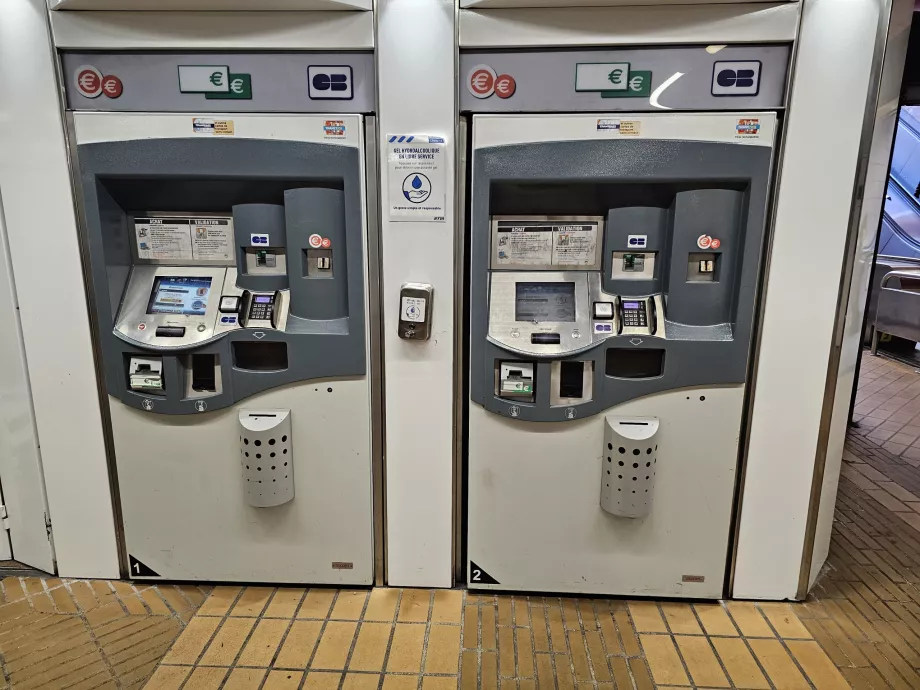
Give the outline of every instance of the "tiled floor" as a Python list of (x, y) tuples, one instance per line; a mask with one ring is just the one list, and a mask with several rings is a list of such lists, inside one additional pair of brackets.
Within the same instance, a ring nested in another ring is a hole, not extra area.
[[(0, 585), (0, 662), (6, 687), (87, 690), (94, 688), (139, 688), (148, 677), (150, 690), (244, 689), (369, 690), (634, 690), (682, 687), (792, 690), (920, 688), (920, 462), (908, 451), (915, 442), (881, 448), (890, 439), (871, 434), (881, 423), (848, 436), (830, 557), (814, 591), (805, 603), (668, 602), (478, 595), (460, 591), (395, 589), (359, 590), (217, 587), (195, 613), (207, 590), (189, 586), (133, 587), (128, 583), (7, 577)], [(860, 390), (873, 420), (901, 413), (901, 434), (916, 403), (920, 375), (910, 367), (866, 356)]]
[(915, 466), (920, 467), (920, 378), (916, 368), (880, 356), (876, 357), (864, 351), (862, 360), (853, 418), (859, 422), (859, 427), (854, 430), (892, 453), (900, 456)]
[(211, 589), (192, 586), (134, 586), (123, 582), (47, 579), (32, 577), (6, 577), (0, 584), (0, 665), (3, 687), (17, 690), (40, 689), (140, 688), (153, 672), (156, 666)]

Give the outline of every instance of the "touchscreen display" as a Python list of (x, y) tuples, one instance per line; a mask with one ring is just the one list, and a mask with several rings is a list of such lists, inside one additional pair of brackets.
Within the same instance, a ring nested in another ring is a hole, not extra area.
[(147, 310), (148, 314), (175, 314), (199, 316), (206, 313), (212, 278), (208, 277), (192, 277), (158, 276), (155, 280)]
[(519, 321), (532, 322), (572, 322), (576, 321), (575, 300), (575, 282), (516, 282), (515, 320)]

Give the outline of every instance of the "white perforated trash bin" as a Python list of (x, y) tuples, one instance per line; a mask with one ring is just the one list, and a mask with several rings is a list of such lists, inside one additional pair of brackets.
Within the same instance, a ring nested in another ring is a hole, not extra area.
[(651, 510), (657, 467), (659, 419), (652, 417), (623, 417), (607, 416), (605, 420), (605, 429), (602, 468), (600, 505), (607, 512), (620, 517), (637, 518), (646, 516)]
[(291, 414), (289, 409), (269, 410), (241, 410), (239, 414), (240, 434), (240, 454), (244, 493), (247, 501), (251, 506), (264, 508), (277, 506), (292, 500), (294, 496), (294, 473), (291, 430)]

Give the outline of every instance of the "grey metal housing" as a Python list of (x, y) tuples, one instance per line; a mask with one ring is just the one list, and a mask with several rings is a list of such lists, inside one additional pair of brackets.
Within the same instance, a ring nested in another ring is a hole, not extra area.
[[(361, 376), (366, 374), (364, 255), (360, 153), (356, 148), (307, 142), (209, 139), (157, 139), (81, 144), (77, 148), (90, 265), (88, 277), (92, 283), (107, 391), (131, 407), (141, 408), (146, 395), (128, 389), (126, 378), (126, 358), (151, 353), (118, 337), (112, 331), (133, 262), (133, 216), (148, 211), (180, 209), (191, 212), (225, 212), (242, 203), (283, 204), (288, 252), (306, 245), (307, 214), (317, 214), (326, 221), (338, 217), (337, 244), (342, 250), (341, 269), (324, 281), (326, 293), (336, 292), (333, 309), (324, 313), (312, 312), (303, 302), (314, 298), (307, 292), (291, 290), (291, 319), (286, 332), (268, 329), (258, 344), (283, 343), (287, 349), (287, 367), (275, 370), (249, 370), (238, 367), (233, 360), (233, 343), (254, 341), (247, 329), (233, 330), (200, 347), (163, 353), (165, 393), (153, 410), (158, 413), (189, 414), (199, 411), (192, 400), (182, 397), (181, 357), (191, 354), (218, 354), (221, 369), (222, 391), (207, 398), (207, 410), (221, 409), (262, 391), (293, 382), (319, 378)], [(295, 190), (318, 202), (312, 206), (288, 195)], [(300, 271), (299, 260), (288, 271)]]
[[(709, 142), (617, 139), (534, 143), (481, 148), (474, 151), (471, 199), (470, 315), (470, 398), (493, 412), (523, 421), (564, 421), (594, 415), (623, 402), (662, 391), (698, 385), (735, 384), (745, 382), (765, 228), (772, 150), (768, 147)], [(536, 356), (520, 357), (488, 341), (490, 228), (491, 215), (526, 213), (608, 215), (604, 252), (604, 290), (631, 297), (664, 291), (667, 301), (667, 338), (613, 336), (589, 350), (562, 360), (593, 361), (593, 399), (574, 408), (550, 407), (550, 360)], [(617, 245), (620, 215), (641, 225), (628, 234), (648, 233), (650, 249), (661, 251), (654, 281), (610, 281), (610, 252), (627, 248)], [(725, 238), (720, 250), (726, 270), (716, 285), (686, 282), (687, 254), (703, 226)], [(495, 361), (537, 361), (535, 403), (514, 402), (494, 395)], [(635, 379), (616, 378), (605, 375), (607, 352), (611, 348), (663, 350), (664, 366), (661, 376)], [(674, 253), (669, 258), (666, 240)]]

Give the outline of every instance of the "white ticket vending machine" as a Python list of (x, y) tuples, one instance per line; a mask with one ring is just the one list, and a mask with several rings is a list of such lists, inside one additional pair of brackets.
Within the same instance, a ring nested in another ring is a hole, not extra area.
[(373, 54), (331, 54), (63, 53), (72, 147), (98, 361), (108, 396), (108, 418), (127, 564), (132, 578), (370, 585), (374, 581), (373, 428), (370, 271), (368, 242), (375, 237), (373, 163), (375, 159)]
[(789, 56), (788, 46), (727, 46), (716, 52), (693, 46), (621, 50), (462, 52), (462, 98), (469, 138), (469, 387), (467, 461), (467, 577), (472, 588), (629, 595), (717, 598), (724, 595), (754, 323), (763, 266), (772, 165)]

